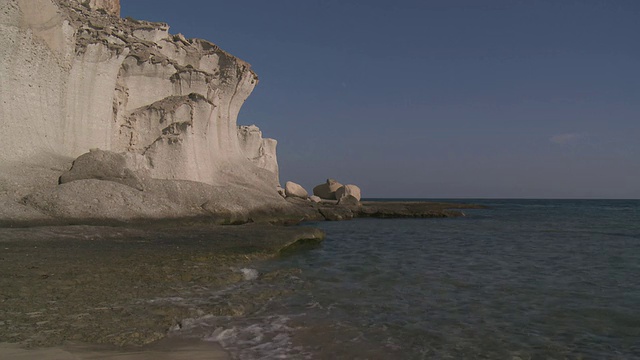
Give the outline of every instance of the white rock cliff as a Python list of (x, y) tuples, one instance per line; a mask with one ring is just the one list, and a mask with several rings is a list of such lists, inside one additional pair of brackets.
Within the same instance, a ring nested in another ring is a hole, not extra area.
[[(279, 182), (275, 140), (262, 138), (262, 134), (256, 126), (237, 127), (237, 116), (242, 105), (257, 84), (258, 78), (247, 63), (227, 53), (208, 41), (197, 39), (186, 39), (181, 35), (171, 35), (167, 24), (119, 18), (120, 0), (1, 0), (0, 5), (0, 125), (3, 136), (0, 146), (0, 167), (7, 169), (27, 163), (43, 165), (52, 158), (72, 160), (94, 148), (124, 154), (131, 168), (157, 180), (196, 181), (217, 188), (250, 188), (269, 197), (265, 202), (282, 201), (275, 189)], [(7, 185), (4, 191), (15, 198), (26, 194), (13, 194)], [(0, 195), (3, 180), (0, 173)]]
[(0, 145), (0, 158), (6, 161), (19, 160), (45, 152), (74, 158), (94, 148), (119, 152), (130, 152), (143, 156), (154, 178), (191, 180), (214, 184), (220, 182), (225, 170), (237, 174), (254, 166), (277, 173), (274, 140), (261, 139), (257, 128), (252, 128), (248, 137), (246, 128), (238, 129), (236, 122), (240, 108), (257, 83), (258, 78), (247, 63), (230, 55), (211, 43), (203, 40), (187, 40), (180, 35), (170, 35), (166, 24), (123, 19), (113, 15), (119, 13), (119, 2), (115, 0), (3, 0), (0, 12), (0, 22), (3, 35), (0, 46), (0, 63), (2, 67), (2, 81), (0, 85), (0, 113), (4, 137)]

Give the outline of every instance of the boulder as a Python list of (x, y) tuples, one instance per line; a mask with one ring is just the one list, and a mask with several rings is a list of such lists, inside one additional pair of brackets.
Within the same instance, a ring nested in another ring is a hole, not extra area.
[(321, 199), (332, 200), (336, 200), (336, 196), (335, 193), (339, 188), (343, 186), (343, 185), (334, 179), (327, 179), (326, 183), (321, 184), (313, 188), (313, 195), (320, 197)]
[(358, 199), (352, 195), (348, 195), (341, 197), (338, 201), (338, 205), (347, 206), (347, 207), (360, 206), (360, 203)]
[(351, 195), (359, 201), (361, 200), (361, 191), (359, 187), (355, 185), (345, 185), (336, 190), (335, 195), (337, 200), (341, 200), (343, 197)]
[(164, 219), (179, 218), (203, 215), (202, 209), (184, 207), (156, 194), (146, 191), (139, 191), (129, 186), (113, 181), (104, 181), (93, 179), (81, 179), (62, 184), (52, 189), (45, 189), (29, 195), (22, 200), (25, 204), (55, 218), (72, 219), (79, 222), (98, 221), (113, 221), (124, 222), (142, 219)]
[(285, 193), (287, 197), (295, 197), (305, 199), (309, 198), (308, 197), (308, 192), (300, 185), (296, 183), (289, 181), (285, 184)]
[(93, 150), (82, 155), (75, 160), (70, 170), (60, 176), (59, 180), (59, 184), (63, 184), (79, 180), (95, 179), (116, 182), (133, 188), (141, 191), (144, 190), (143, 179), (127, 165), (127, 158), (122, 154), (109, 151), (97, 150)]
[(284, 198), (286, 198), (286, 193), (284, 188), (282, 188), (279, 184), (276, 188), (277, 191), (279, 195), (283, 197)]
[(323, 200), (321, 198), (315, 195), (309, 197), (309, 200), (315, 203), (319, 203)]

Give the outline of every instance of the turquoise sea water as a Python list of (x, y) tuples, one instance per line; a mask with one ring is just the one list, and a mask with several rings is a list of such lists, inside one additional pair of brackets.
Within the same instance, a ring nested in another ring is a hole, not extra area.
[(279, 271), (285, 274), (279, 282), (263, 281), (260, 277), (246, 282), (244, 289), (228, 290), (252, 292), (261, 287), (280, 288), (287, 291), (270, 299), (259, 311), (242, 318), (202, 317), (181, 330), (186, 334), (221, 343), (235, 358), (246, 359), (274, 358), (311, 359), (640, 359), (640, 200), (459, 200), (487, 205), (489, 209), (465, 210), (467, 217), (451, 219), (359, 219), (354, 221), (312, 223), (326, 231), (327, 239), (321, 246), (300, 251), (275, 260), (256, 264), (256, 270), (262, 274)]

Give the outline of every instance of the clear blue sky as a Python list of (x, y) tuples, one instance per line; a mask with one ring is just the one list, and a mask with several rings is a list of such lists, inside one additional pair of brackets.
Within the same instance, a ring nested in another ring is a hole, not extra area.
[(122, 0), (122, 16), (170, 23), (172, 32), (209, 40), (251, 64), (261, 81), (240, 112), (239, 124), (258, 124), (265, 136), (277, 139), (282, 184), (290, 179), (310, 189), (330, 177), (360, 185), (366, 197), (640, 198), (640, 0), (495, 1), (285, 0), (208, 1), (202, 0)]

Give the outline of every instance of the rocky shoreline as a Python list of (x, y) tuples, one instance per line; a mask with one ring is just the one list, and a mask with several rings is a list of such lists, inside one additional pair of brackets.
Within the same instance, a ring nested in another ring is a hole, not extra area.
[[(26, 347), (58, 346), (68, 341), (122, 346), (147, 344), (164, 338), (170, 328), (179, 325), (179, 320), (208, 314), (223, 316), (241, 316), (252, 311), (258, 297), (263, 296), (265, 301), (276, 294), (254, 294), (253, 299), (231, 298), (224, 304), (202, 304), (197, 307), (177, 306), (153, 300), (183, 296), (188, 293), (220, 290), (246, 280), (246, 276), (240, 269), (254, 261), (276, 256), (289, 248), (309, 243), (314, 244), (323, 241), (324, 233), (317, 229), (302, 227), (277, 227), (266, 225), (220, 226), (197, 225), (186, 227), (169, 226), (149, 228), (131, 227), (71, 226), (0, 229), (0, 342), (20, 343)], [(275, 279), (280, 274), (262, 274), (262, 280)]]
[(208, 225), (238, 225), (247, 224), (294, 225), (306, 222), (321, 221), (341, 221), (359, 218), (445, 218), (466, 216), (462, 210), (469, 209), (480, 209), (485, 207), (474, 204), (449, 203), (414, 201), (364, 201), (351, 204), (338, 204), (334, 201), (325, 200), (317, 203), (299, 199), (293, 198), (287, 200), (292, 206), (282, 213), (272, 209), (266, 209), (251, 213), (234, 223), (234, 217), (220, 218), (215, 218), (206, 215), (147, 219), (114, 219), (93, 217), (30, 219), (24, 218), (0, 219), (0, 228), (24, 228), (50, 226), (71, 226), (78, 225), (101, 226), (122, 226), (145, 227), (150, 228), (157, 225), (163, 227), (168, 225), (181, 226)]
[[(69, 341), (120, 346), (143, 345), (163, 339), (171, 327), (177, 326), (182, 319), (210, 314), (222, 316), (241, 316), (255, 310), (257, 298), (267, 299), (278, 294), (272, 293), (253, 294), (250, 302), (240, 297), (229, 299), (227, 305), (203, 304), (197, 308), (152, 302), (154, 299), (169, 298), (196, 291), (214, 291), (246, 281), (245, 275), (239, 270), (254, 261), (275, 257), (301, 246), (320, 243), (324, 238), (322, 230), (301, 226), (277, 226), (257, 223), (233, 226), (222, 226), (192, 219), (180, 221), (156, 222), (122, 226), (71, 225), (61, 226), (35, 226), (16, 228), (0, 228), (0, 274), (0, 342), (20, 343), (26, 347), (59, 346)], [(309, 214), (306, 220), (344, 220), (360, 217), (454, 217), (463, 215), (460, 209), (479, 208), (475, 205), (419, 202), (387, 202), (365, 201), (356, 206), (349, 207), (328, 202), (317, 203), (301, 200), (293, 202)], [(276, 281), (285, 274), (261, 274), (260, 281)]]
[(301, 208), (307, 216), (306, 220), (319, 221), (336, 221), (349, 220), (357, 218), (438, 218), (459, 217), (466, 216), (462, 210), (467, 209), (480, 209), (485, 207), (480, 205), (472, 204), (450, 203), (415, 201), (362, 201), (340, 204), (335, 201), (325, 200), (317, 203), (298, 199), (288, 199), (288, 201), (295, 204)]
[[(204, 315), (243, 316), (282, 290), (231, 296), (221, 303), (204, 302), (194, 306), (158, 301), (194, 293), (214, 293), (250, 280), (242, 269), (257, 260), (278, 256), (300, 246), (320, 243), (325, 236), (321, 230), (299, 226), (273, 226), (369, 217), (463, 217), (462, 209), (478, 208), (472, 205), (407, 202), (362, 202), (360, 187), (331, 180), (314, 188), (311, 198), (300, 185), (289, 182), (281, 189), (275, 139), (264, 138), (256, 126), (237, 126), (239, 109), (259, 80), (248, 64), (207, 41), (170, 34), (168, 24), (119, 18), (119, 0), (7, 0), (0, 12), (0, 23), (6, 31), (0, 42), (6, 50), (0, 58), (4, 87), (0, 87), (1, 109), (5, 136), (0, 145), (0, 358), (6, 355), (3, 343), (18, 343), (25, 347), (60, 346), (68, 341), (116, 346), (144, 346), (166, 338), (169, 329), (180, 326), (180, 320)], [(259, 281), (279, 281), (286, 273), (261, 274)]]

